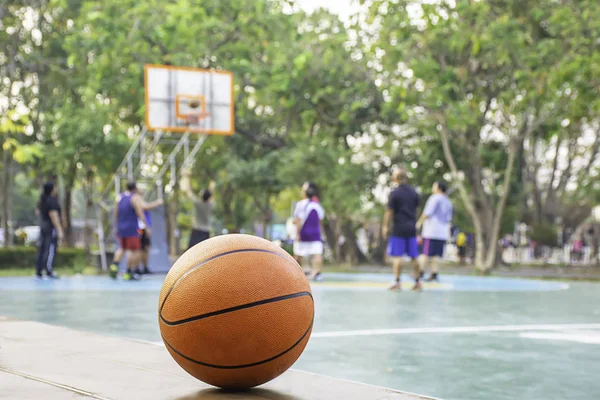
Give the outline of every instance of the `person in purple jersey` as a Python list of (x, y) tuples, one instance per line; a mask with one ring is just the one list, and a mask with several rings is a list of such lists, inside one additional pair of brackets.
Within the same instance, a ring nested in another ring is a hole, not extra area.
[(431, 274), (427, 281), (438, 281), (438, 263), (440, 258), (443, 257), (445, 245), (449, 238), (450, 234), (450, 223), (452, 219), (453, 207), (451, 202), (446, 194), (446, 184), (440, 181), (433, 184), (432, 190), (433, 194), (428, 200), (426, 204), (422, 215), (417, 223), (417, 229), (423, 228), (422, 233), (424, 242), (423, 247), (424, 269), (427, 264), (431, 263)]
[(310, 279), (317, 280), (321, 280), (322, 259), (323, 249), (321, 221), (324, 219), (325, 212), (319, 201), (318, 193), (316, 185), (311, 182), (307, 182), (302, 186), (302, 191), (304, 199), (297, 203), (294, 212), (294, 223), (297, 229), (296, 239), (293, 246), (293, 252), (301, 265), (303, 258), (307, 258), (312, 268)]
[(392, 259), (395, 278), (395, 282), (389, 289), (396, 291), (401, 289), (400, 278), (402, 270), (402, 257), (407, 256), (411, 258), (413, 266), (415, 283), (413, 290), (421, 290), (420, 278), (421, 274), (418, 260), (419, 252), (416, 228), (417, 209), (419, 206), (420, 200), (419, 196), (413, 187), (408, 184), (408, 177), (406, 169), (402, 168), (393, 169), (392, 178), (397, 187), (391, 192), (384, 220), (382, 232), (384, 238), (388, 238), (388, 229), (391, 220), (393, 222), (392, 233), (389, 237), (387, 250), (388, 256)]
[(146, 227), (147, 234), (151, 237), (151, 230), (144, 214), (144, 210), (150, 207), (138, 193), (136, 182), (128, 182), (126, 191), (117, 196), (113, 213), (114, 224), (119, 241), (120, 247), (115, 254), (110, 270), (111, 277), (116, 280), (119, 268), (118, 266), (124, 254), (129, 253), (127, 260), (127, 271), (123, 276), (123, 280), (136, 280), (140, 277), (134, 271), (138, 266), (140, 261), (141, 239), (139, 232), (139, 224), (138, 219), (142, 221)]

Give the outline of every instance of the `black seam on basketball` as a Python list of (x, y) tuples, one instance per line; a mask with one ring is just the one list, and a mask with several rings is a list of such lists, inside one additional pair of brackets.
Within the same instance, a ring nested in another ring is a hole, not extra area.
[(281, 353), (273, 357), (257, 362), (248, 364), (232, 366), (216, 365), (202, 362), (191, 358), (181, 353), (177, 350), (161, 335), (164, 342), (170, 349), (181, 357), (189, 361), (203, 366), (208, 367), (219, 369), (238, 369), (252, 367), (264, 364), (274, 360), (284, 355), (295, 348), (299, 344), (300, 344), (310, 331), (312, 327), (314, 322), (314, 317), (308, 328), (299, 340), (289, 348)]
[(238, 249), (218, 254), (207, 259), (203, 261), (191, 268), (179, 278), (175, 282), (171, 287), (167, 293), (159, 309), (159, 313), (162, 318), (162, 311), (167, 300), (169, 296), (174, 289), (179, 283), (182, 280), (188, 276), (193, 272), (203, 265), (220, 257), (232, 254), (246, 252), (256, 252), (269, 253), (277, 256), (282, 258), (291, 263), (293, 263), (303, 271), (302, 267), (294, 260), (273, 251), (261, 249)]
[(299, 292), (297, 293), (275, 297), (232, 307), (191, 317), (175, 321), (167, 321), (160, 313), (160, 318), (166, 325), (175, 326), (211, 317), (258, 306), (266, 304), (278, 302), (301, 297), (308, 296), (314, 301), (310, 292)]

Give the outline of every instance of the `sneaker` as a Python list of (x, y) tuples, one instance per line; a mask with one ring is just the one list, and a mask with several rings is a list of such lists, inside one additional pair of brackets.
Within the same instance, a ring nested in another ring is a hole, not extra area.
[(52, 280), (56, 280), (59, 279), (59, 276), (53, 272), (48, 274), (47, 273), (47, 278)]
[(142, 275), (151, 275), (152, 273), (152, 272), (148, 267), (144, 267), (141, 272)]
[(401, 286), (400, 282), (397, 282), (391, 286), (388, 290), (393, 291), (399, 291), (401, 290)]
[(117, 279), (118, 271), (119, 269), (117, 265), (113, 264), (109, 266), (109, 276), (113, 279)]
[(322, 274), (320, 272), (316, 274), (315, 274), (313, 278), (314, 281), (319, 282), (323, 280)]
[(45, 278), (41, 275), (38, 275), (36, 274), (34, 279), (37, 281), (43, 281), (44, 279)]
[(420, 282), (416, 282), (413, 287), (412, 290), (412, 291), (416, 291), (421, 292), (423, 290), (422, 287), (421, 283)]
[(432, 273), (428, 279), (426, 279), (426, 282), (432, 282), (434, 281), (439, 282), (438, 275), (437, 273)]
[(140, 276), (138, 274), (134, 273), (133, 274), (128, 272), (123, 275), (123, 280), (128, 281), (136, 281), (140, 280)]

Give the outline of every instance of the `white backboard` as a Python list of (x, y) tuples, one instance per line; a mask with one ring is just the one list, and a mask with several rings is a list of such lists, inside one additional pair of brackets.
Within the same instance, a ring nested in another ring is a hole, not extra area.
[(191, 132), (226, 135), (233, 135), (234, 129), (233, 75), (230, 71), (206, 70), (193, 68), (158, 65), (145, 65), (145, 89), (146, 125), (148, 129), (175, 132)]

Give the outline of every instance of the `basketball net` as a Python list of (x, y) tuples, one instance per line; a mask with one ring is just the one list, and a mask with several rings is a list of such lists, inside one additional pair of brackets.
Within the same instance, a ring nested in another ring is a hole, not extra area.
[(187, 115), (181, 118), (184, 119), (185, 126), (190, 127), (190, 126), (194, 126), (199, 124), (200, 120), (204, 120), (210, 117), (212, 115), (209, 113), (200, 113), (202, 114), (188, 115)]

